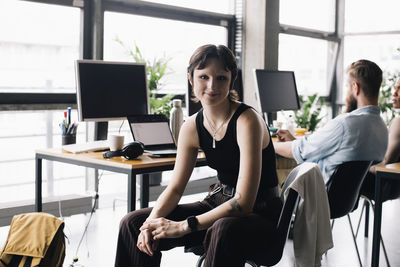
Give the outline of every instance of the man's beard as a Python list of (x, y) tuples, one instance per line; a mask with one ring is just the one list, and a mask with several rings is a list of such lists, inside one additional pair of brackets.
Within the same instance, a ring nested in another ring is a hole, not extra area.
[(357, 99), (355, 99), (352, 95), (348, 95), (346, 99), (346, 112), (348, 112), (348, 113), (353, 111), (357, 109)]

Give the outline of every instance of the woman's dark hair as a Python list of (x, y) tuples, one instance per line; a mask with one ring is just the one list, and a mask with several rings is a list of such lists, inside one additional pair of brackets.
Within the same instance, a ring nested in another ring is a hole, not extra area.
[[(214, 58), (220, 60), (224, 66), (226, 71), (231, 71), (231, 79), (229, 97), (230, 100), (239, 100), (238, 93), (233, 89), (234, 81), (236, 80), (238, 71), (237, 66), (235, 55), (233, 53), (230, 49), (223, 45), (214, 46), (216, 45), (207, 44), (197, 48), (193, 54), (190, 59), (189, 64), (187, 71), (193, 81), (193, 76), (195, 68), (200, 69), (205, 69), (207, 59)], [(192, 101), (198, 102), (199, 100), (195, 97), (192, 88)]]

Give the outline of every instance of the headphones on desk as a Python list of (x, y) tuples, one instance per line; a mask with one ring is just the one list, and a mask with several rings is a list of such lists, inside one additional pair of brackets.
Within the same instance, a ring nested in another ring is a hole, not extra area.
[(115, 151), (107, 151), (103, 153), (103, 157), (108, 159), (109, 158), (115, 157), (122, 156), (129, 160), (134, 159), (143, 154), (144, 150), (144, 144), (140, 142), (136, 141), (129, 143), (123, 148), (123, 149)]

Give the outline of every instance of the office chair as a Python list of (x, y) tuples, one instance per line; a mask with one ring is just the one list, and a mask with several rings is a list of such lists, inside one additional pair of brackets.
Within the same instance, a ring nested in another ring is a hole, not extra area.
[(356, 250), (360, 266), (362, 266), (362, 263), (358, 248), (349, 213), (355, 209), (359, 196), (360, 188), (373, 161), (348, 161), (350, 162), (345, 162), (336, 167), (334, 172), (328, 181), (327, 186), (326, 184), (332, 222), (331, 228), (334, 224), (334, 219), (347, 216)]
[[(371, 205), (373, 213), (375, 209), (374, 202), (375, 204), (375, 197), (374, 193), (370, 193), (364, 192), (359, 196), (364, 199), (364, 201), (360, 215), (355, 235), (357, 238), (359, 230), (363, 214), (365, 209), (365, 223), (364, 236), (368, 238), (369, 222), (369, 208)], [(382, 183), (382, 203), (389, 200), (394, 200), (400, 197), (400, 182), (396, 180), (383, 180)], [(389, 258), (388, 257), (382, 236), (381, 234), (380, 238), (385, 258), (387, 266), (391, 267), (390, 266)], [(372, 179), (375, 179), (375, 175), (368, 173), (367, 176)]]
[[(295, 217), (294, 215), (299, 201), (299, 196), (297, 192), (290, 188), (286, 199), (284, 197), (284, 193), (287, 188), (296, 177), (291, 175), (292, 179), (286, 181), (282, 189), (281, 198), (283, 205), (277, 224), (276, 229), (276, 238), (272, 239), (268, 249), (265, 251), (265, 255), (263, 255), (263, 259), (258, 262), (247, 260), (246, 263), (254, 267), (265, 266), (272, 266), (278, 263), (282, 257), (283, 252), (288, 235), (290, 226), (293, 221), (294, 221)], [(185, 247), (185, 252), (191, 252), (195, 254), (200, 256), (197, 262), (196, 266), (201, 267), (204, 260), (206, 256), (203, 246), (196, 246), (192, 247)]]

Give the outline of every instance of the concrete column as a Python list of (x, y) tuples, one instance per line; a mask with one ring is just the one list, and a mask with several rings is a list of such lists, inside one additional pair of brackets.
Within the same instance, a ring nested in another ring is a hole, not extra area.
[(263, 69), (276, 70), (278, 66), (279, 9), (279, 0), (253, 0), (251, 1), (244, 1), (243, 12), (243, 70), (243, 81), (244, 89), (243, 96), (244, 102), (254, 107), (260, 111), (260, 107), (256, 95), (256, 87), (253, 69)]

